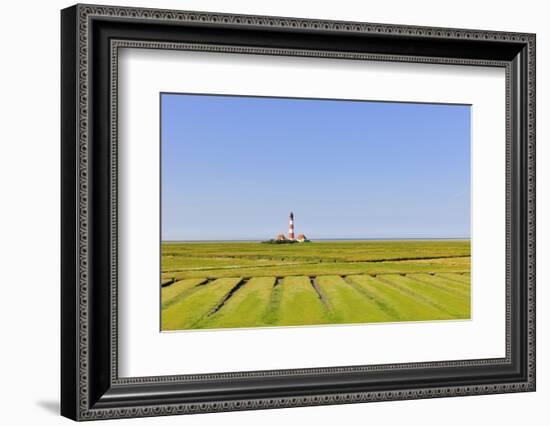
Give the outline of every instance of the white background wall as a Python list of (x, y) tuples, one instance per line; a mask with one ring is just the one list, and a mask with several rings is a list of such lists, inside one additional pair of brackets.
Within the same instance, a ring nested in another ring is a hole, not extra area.
[[(0, 418), (3, 424), (68, 424), (68, 420), (58, 416), (59, 392), (59, 137), (59, 10), (73, 3), (58, 0), (12, 2), (2, 4), (0, 87), (0, 260), (0, 349)], [(120, 4), (136, 6), (390, 23), (532, 32), (537, 33), (538, 173), (537, 179), (538, 253), (538, 389), (537, 393), (378, 403), (147, 419), (119, 420), (120, 424), (162, 424), (215, 425), (297, 424), (315, 422), (322, 425), (349, 424), (467, 425), (488, 422), (504, 425), (524, 423), (546, 424), (550, 397), (549, 338), (550, 328), (550, 294), (546, 287), (550, 278), (550, 235), (548, 218), (550, 211), (550, 172), (545, 167), (550, 161), (550, 151), (546, 142), (550, 128), (545, 119), (550, 113), (548, 86), (550, 71), (550, 34), (544, 2), (535, 0), (513, 1), (506, 0), (445, 2), (428, 0), (369, 2), (345, 0), (326, 2), (311, 0), (254, 1), (250, 0), (212, 0), (106, 1), (102, 4)]]

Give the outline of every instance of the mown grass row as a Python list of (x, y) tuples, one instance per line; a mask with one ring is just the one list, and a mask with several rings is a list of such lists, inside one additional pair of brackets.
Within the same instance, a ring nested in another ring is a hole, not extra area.
[(234, 266), (226, 268), (205, 268), (174, 272), (163, 272), (162, 279), (167, 280), (173, 279), (178, 280), (189, 278), (216, 278), (240, 276), (250, 278), (260, 276), (343, 275), (358, 274), (413, 273), (470, 272), (470, 257), (451, 258), (424, 260), (417, 260), (394, 262), (364, 263), (359, 262), (295, 264), (287, 264), (263, 266)]
[(238, 265), (247, 267), (269, 263), (285, 263), (290, 264), (307, 262), (314, 263), (375, 261), (380, 260), (440, 258), (452, 256), (470, 257), (470, 240), (406, 240), (404, 241), (316, 241), (311, 244), (267, 245), (256, 242), (206, 242), (202, 243), (176, 242), (163, 242), (161, 247), (162, 253), (162, 271), (168, 272), (184, 268), (219, 267)]
[(203, 278), (181, 280), (162, 288), (162, 330), (208, 329), (277, 326), (287, 326), (437, 320), (470, 318), (470, 275), (447, 272), (432, 274), (415, 272), (410, 274), (356, 275), (347, 275), (288, 276), (281, 279), (274, 277), (255, 277), (245, 280), (241, 277), (221, 278), (207, 280)]

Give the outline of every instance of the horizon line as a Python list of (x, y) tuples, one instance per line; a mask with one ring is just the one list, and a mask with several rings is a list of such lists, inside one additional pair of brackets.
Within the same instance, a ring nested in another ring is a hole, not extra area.
[[(363, 240), (367, 241), (388, 240), (471, 240), (471, 237), (353, 237), (351, 238), (341, 237), (339, 238), (311, 238), (310, 241), (359, 241)], [(235, 242), (256, 242), (269, 241), (269, 239), (255, 239), (249, 238), (251, 239), (173, 239), (159, 240), (162, 242)]]

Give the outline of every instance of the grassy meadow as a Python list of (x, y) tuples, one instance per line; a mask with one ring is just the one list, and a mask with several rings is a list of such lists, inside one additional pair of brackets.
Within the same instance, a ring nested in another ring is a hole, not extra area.
[(286, 326), (464, 319), (470, 319), (470, 240), (434, 240), (366, 241), (316, 241), (310, 243), (275, 245), (250, 242), (162, 242), (161, 301), (161, 330), (166, 331), (175, 330)]

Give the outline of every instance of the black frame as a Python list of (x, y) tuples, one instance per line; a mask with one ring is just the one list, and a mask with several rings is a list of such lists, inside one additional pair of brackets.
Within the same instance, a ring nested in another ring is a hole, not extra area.
[[(61, 414), (75, 420), (253, 409), (511, 392), (535, 391), (535, 35), (530, 34), (252, 16), (82, 5), (76, 5), (61, 12), (62, 152), (62, 189), (61, 382)], [(124, 47), (209, 50), (276, 55), (318, 56), (356, 60), (383, 60), (505, 67), (507, 74), (507, 357), (495, 359), (368, 366), (351, 366), (314, 369), (135, 378), (119, 378), (117, 369), (116, 204), (117, 199), (116, 126), (117, 49)]]

